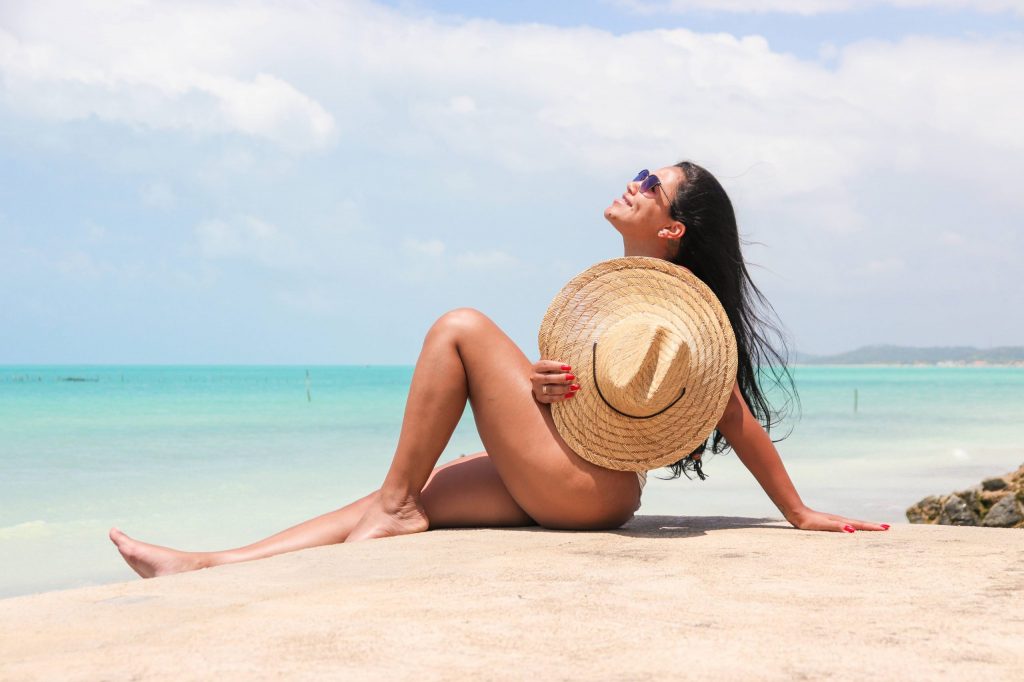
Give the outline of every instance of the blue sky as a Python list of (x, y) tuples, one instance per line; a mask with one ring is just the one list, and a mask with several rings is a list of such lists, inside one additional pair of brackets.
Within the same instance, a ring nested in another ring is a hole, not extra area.
[(498, 321), (532, 358), (540, 316), (562, 283), (592, 262), (621, 255), (621, 241), (600, 214), (637, 168), (693, 159), (715, 171), (734, 199), (755, 274), (801, 351), (826, 353), (873, 343), (994, 346), (1024, 344), (1024, 290), (1021, 285), (1024, 142), (1019, 123), (1024, 112), (1024, 3), (1007, 1), (691, 0), (645, 3), (608, 1), (551, 3), (388, 2), (96, 3), (10, 2), (0, 12), (0, 363), (412, 363), (430, 321), (454, 306), (476, 306)]

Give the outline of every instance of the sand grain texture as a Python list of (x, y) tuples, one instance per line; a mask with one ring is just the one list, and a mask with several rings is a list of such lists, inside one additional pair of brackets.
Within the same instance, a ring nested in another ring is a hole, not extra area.
[(589, 679), (858, 680), (867, 679), (1019, 679), (1024, 664), (1024, 531), (1008, 529), (897, 525), (885, 533), (836, 534), (798, 531), (781, 522), (744, 518), (640, 516), (619, 531), (582, 533), (521, 529), (446, 530), (399, 538), (314, 549), (261, 561), (177, 576), (0, 600), (0, 680), (249, 679)]

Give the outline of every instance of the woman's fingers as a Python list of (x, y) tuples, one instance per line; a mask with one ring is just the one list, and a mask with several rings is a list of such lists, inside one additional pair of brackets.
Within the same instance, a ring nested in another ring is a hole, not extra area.
[(537, 373), (562, 373), (571, 371), (571, 367), (569, 365), (559, 361), (549, 360), (541, 360), (534, 364), (534, 371)]
[(535, 398), (542, 403), (551, 403), (571, 398), (580, 387), (575, 382), (575, 377), (571, 372), (571, 367), (561, 362), (548, 360), (542, 360), (534, 364), (534, 372), (531, 378)]
[(563, 386), (543, 385), (541, 393), (541, 397), (546, 399), (551, 402), (572, 397), (577, 392), (569, 387)]
[(534, 391), (537, 398), (543, 402), (554, 402), (559, 400), (572, 398), (579, 389), (579, 385), (572, 382), (574, 377), (567, 380), (555, 381), (546, 380), (535, 384)]
[(891, 526), (888, 524), (882, 524), (876, 523), (853, 519), (845, 519), (841, 519), (843, 525), (851, 528), (855, 530), (862, 530), (881, 531), (888, 530)]
[(890, 524), (882, 524), (835, 516), (834, 518), (834, 529), (842, 532), (853, 533), (859, 530), (864, 531), (884, 531), (890, 528)]

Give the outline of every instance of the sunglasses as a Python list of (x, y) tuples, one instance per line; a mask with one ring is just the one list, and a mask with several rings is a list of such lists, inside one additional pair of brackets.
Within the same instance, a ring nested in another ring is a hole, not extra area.
[(633, 180), (633, 182), (640, 182), (639, 191), (647, 196), (653, 196), (653, 189), (659, 186), (670, 204), (671, 202), (658, 176), (652, 174), (646, 169), (642, 169)]

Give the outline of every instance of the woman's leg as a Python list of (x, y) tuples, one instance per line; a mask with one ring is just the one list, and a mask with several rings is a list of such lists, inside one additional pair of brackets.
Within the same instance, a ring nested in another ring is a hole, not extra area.
[(471, 402), (482, 441), (509, 493), (529, 516), (548, 527), (583, 529), (617, 527), (629, 519), (640, 503), (636, 474), (603, 469), (580, 458), (565, 444), (554, 427), (549, 406), (535, 402), (529, 380), (530, 362), (508, 337), (488, 318), (475, 310), (461, 309), (443, 315), (428, 332), (414, 373), (396, 454), (378, 495), (369, 501), (364, 515), (347, 538), (347, 542), (427, 530), (430, 524), (419, 493), (462, 415), (467, 399)]
[[(580, 459), (557, 435), (547, 406), (534, 401), (528, 377), (531, 363), (496, 325), (477, 311), (462, 309), (444, 315), (428, 333), (414, 376), (396, 454), (382, 489), (338, 510), (316, 518), (246, 547), (217, 553), (188, 553), (135, 541), (114, 528), (110, 536), (129, 564), (144, 577), (263, 557), (312, 546), (424, 530), (428, 527), (543, 525), (550, 528), (581, 529), (618, 527), (639, 507), (639, 490), (634, 473), (610, 471)], [(488, 455), (468, 458), (437, 468), (430, 487), (424, 485), (462, 413), (468, 396)]]
[[(109, 535), (128, 564), (144, 578), (257, 559), (311, 547), (343, 542), (365, 512), (376, 491), (340, 509), (321, 515), (245, 547), (217, 552), (184, 552), (135, 540), (114, 528)], [(505, 487), (486, 452), (467, 456), (434, 469), (422, 494), (422, 502), (433, 528), (450, 527), (498, 527), (534, 525), (534, 521), (518, 506)]]

